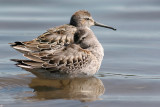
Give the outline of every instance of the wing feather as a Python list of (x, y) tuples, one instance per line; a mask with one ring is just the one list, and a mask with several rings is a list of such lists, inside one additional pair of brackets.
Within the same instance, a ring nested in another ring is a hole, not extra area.
[(46, 32), (41, 35), (40, 36), (33, 40), (24, 42), (20, 42), (10, 43), (13, 48), (25, 54), (28, 52), (32, 52), (30, 53), (37, 52), (41, 52), (47, 50), (56, 50), (60, 48), (62, 48), (66, 45), (75, 43), (74, 42), (74, 35), (77, 29), (76, 28), (76, 27), (69, 25), (63, 25), (61, 26), (56, 27), (52, 28), (51, 28)]
[[(81, 47), (75, 44), (71, 44), (73, 45), (69, 45), (61, 49), (56, 51), (53, 53), (47, 53), (47, 51), (42, 54), (38, 53), (30, 53), (23, 55), (26, 57), (36, 62), (42, 63), (41, 68), (49, 69), (47, 68), (49, 68), (53, 70), (66, 71), (66, 72), (70, 70), (77, 69), (79, 69), (83, 67), (83, 66), (87, 66), (91, 61), (93, 57), (92, 53), (91, 52), (81, 48)], [(32, 66), (31, 63), (30, 66)], [(39, 67), (41, 66), (36, 66)], [(25, 64), (27, 64), (26, 62)]]

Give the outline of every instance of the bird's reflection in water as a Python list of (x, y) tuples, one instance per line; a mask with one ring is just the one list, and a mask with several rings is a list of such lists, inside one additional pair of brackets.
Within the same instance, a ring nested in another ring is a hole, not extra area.
[(90, 77), (88, 78), (81, 78), (63, 79), (44, 79), (36, 78), (32, 79), (31, 84), (30, 82), (29, 87), (34, 89), (34, 91), (35, 95), (31, 97), (27, 97), (30, 99), (41, 100), (56, 99), (60, 99), (75, 100), (79, 100), (83, 102), (94, 101), (99, 99), (99, 96), (103, 94), (105, 90), (105, 89), (101, 80), (94, 77)]
[(28, 71), (39, 77), (37, 77), (32, 79), (31, 81), (32, 82), (28, 84), (30, 88), (34, 89), (34, 93), (33, 96), (30, 96), (26, 98), (29, 100), (42, 100), (59, 99), (74, 100), (78, 100), (82, 102), (86, 102), (98, 100), (100, 99), (99, 96), (103, 95), (103, 94), (105, 90), (104, 86), (101, 80), (95, 77), (81, 77), (67, 78), (56, 78), (46, 77), (50, 74), (45, 73), (43, 73), (47, 71), (40, 70), (40, 71), (41, 72), (37, 73), (39, 70), (35, 70), (25, 69)]

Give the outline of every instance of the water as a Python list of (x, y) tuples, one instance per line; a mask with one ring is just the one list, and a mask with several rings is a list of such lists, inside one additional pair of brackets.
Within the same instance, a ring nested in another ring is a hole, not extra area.
[[(0, 75), (0, 106), (9, 107), (40, 107), (44, 106), (69, 107), (103, 107), (107, 106), (114, 107), (159, 107), (160, 103), (160, 61), (159, 57), (160, 53), (160, 29), (160, 0), (120, 0), (116, 1), (110, 0), (83, 0), (79, 1), (71, 0), (64, 0), (58, 1), (44, 0), (16, 0), (12, 1), (8, 0), (0, 0)], [(92, 27), (92, 29), (104, 47), (105, 53), (104, 59), (101, 68), (94, 78), (69, 80), (55, 80), (39, 79), (23, 69), (16, 67), (14, 62), (10, 61), (10, 59), (18, 58), (23, 60), (23, 56), (10, 47), (8, 43), (16, 41), (20, 41), (31, 40), (44, 32), (49, 28), (67, 23), (68, 23), (72, 14), (79, 9), (83, 9), (88, 10), (96, 21), (109, 25), (118, 29), (116, 32), (104, 28)]]

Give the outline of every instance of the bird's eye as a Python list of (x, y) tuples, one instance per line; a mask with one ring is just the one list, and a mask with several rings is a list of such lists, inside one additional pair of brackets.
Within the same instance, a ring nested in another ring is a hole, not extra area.
[(86, 37), (82, 37), (82, 40), (86, 39), (84, 38)]
[(85, 18), (85, 20), (91, 20), (89, 18)]

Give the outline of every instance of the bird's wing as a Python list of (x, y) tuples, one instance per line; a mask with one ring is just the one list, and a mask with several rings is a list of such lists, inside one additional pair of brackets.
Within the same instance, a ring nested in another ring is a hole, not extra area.
[(82, 67), (86, 66), (92, 61), (90, 60), (94, 60), (94, 58), (91, 52), (85, 49), (83, 49), (79, 46), (75, 44), (71, 44), (73, 45), (69, 45), (52, 53), (49, 53), (46, 51), (42, 54), (38, 52), (34, 53), (28, 53), (23, 55), (32, 61), (27, 61), (23, 60), (23, 65), (21, 62), (21, 65), (29, 66), (31, 68), (42, 68), (51, 69), (53, 71), (65, 71), (79, 69)]
[(32, 52), (41, 52), (45, 50), (56, 50), (66, 45), (74, 43), (74, 35), (77, 29), (76, 28), (76, 27), (69, 25), (61, 25), (63, 26), (59, 26), (57, 27), (51, 28), (46, 32), (41, 35), (35, 39), (31, 41), (21, 42), (19, 42), (11, 43), (11, 46), (15, 49), (21, 52), (27, 54), (25, 53)]

